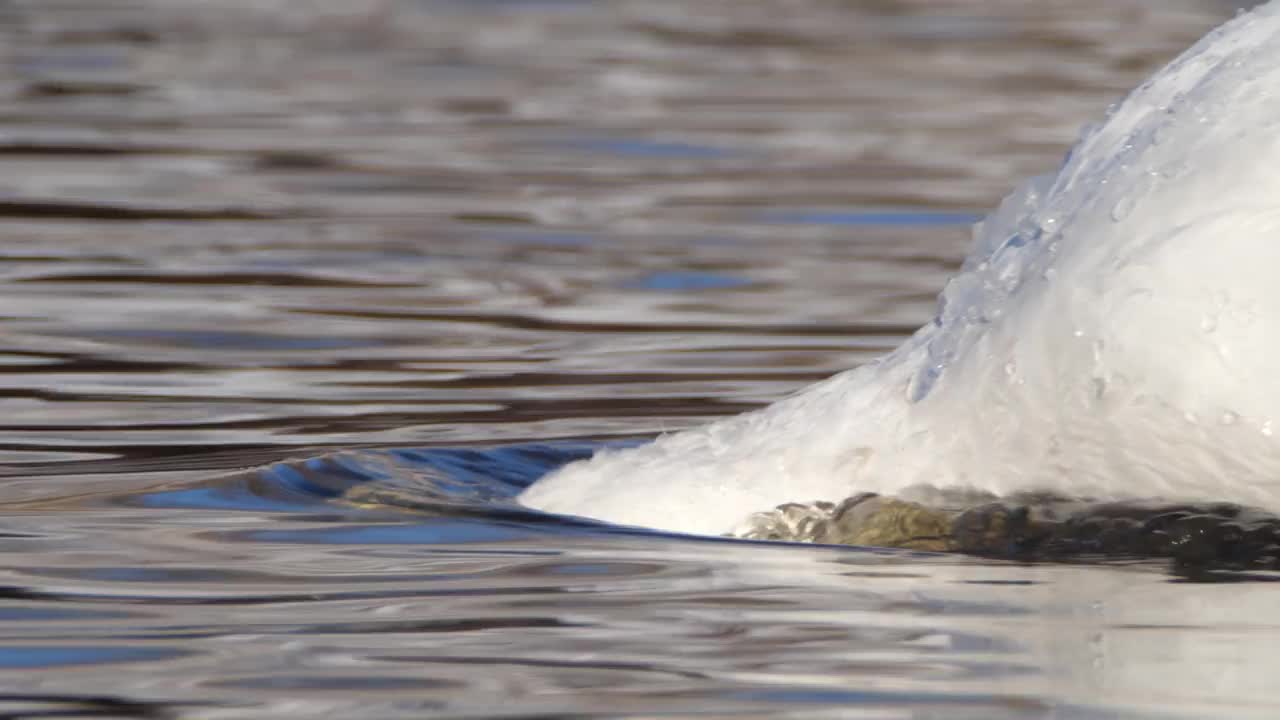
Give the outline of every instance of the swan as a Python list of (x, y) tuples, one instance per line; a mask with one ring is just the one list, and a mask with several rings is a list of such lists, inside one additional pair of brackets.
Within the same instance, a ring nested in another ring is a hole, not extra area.
[(1272, 0), (1211, 32), (1113, 107), (1103, 122), (1086, 130), (1056, 173), (1028, 180), (975, 227), (973, 252), (940, 294), (936, 317), (886, 357), (820, 382), (768, 407), (571, 464), (538, 481), (517, 499), (532, 508), (678, 532), (725, 534), (751, 513), (791, 501), (840, 500), (856, 492), (893, 493), (915, 486), (956, 487), (1001, 494), (1037, 489), (1099, 500), (1145, 498), (1228, 501), (1280, 510), (1280, 166), (1280, 0)]

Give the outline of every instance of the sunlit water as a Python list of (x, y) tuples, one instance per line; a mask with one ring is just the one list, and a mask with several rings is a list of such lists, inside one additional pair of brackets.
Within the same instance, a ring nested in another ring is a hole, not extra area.
[(628, 443), (774, 400), (800, 386), (883, 353), (932, 313), (935, 295), (968, 246), (968, 225), (1024, 176), (1052, 168), (1080, 125), (1235, 7), (1210, 0), (1046, 3), (677, 1), (87, 2), (0, 2), (6, 74), (0, 77), (0, 409), (4, 518), (0, 531), (0, 712), (9, 717), (655, 717), (1049, 718), (1274, 716), (1275, 593), (1271, 574), (1182, 575), (1159, 563), (1012, 565), (946, 555), (685, 538), (540, 515), (511, 501), (540, 474), (609, 443)]

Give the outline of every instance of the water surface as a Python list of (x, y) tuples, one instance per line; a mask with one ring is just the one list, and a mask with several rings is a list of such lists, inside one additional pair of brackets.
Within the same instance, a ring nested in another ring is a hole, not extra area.
[(1276, 632), (1271, 574), (1185, 575), (1158, 563), (1012, 565), (946, 555), (677, 537), (540, 515), (510, 503), (520, 488), (566, 460), (760, 405), (889, 349), (932, 313), (935, 295), (968, 246), (968, 226), (1025, 175), (1050, 170), (1085, 121), (1235, 8), (1207, 0), (1046, 3), (798, 0), (400, 0), (40, 2), (0, 1), (4, 70), (0, 82), (0, 539), (0, 713), (8, 717), (637, 717), (1046, 718), (1273, 716)]

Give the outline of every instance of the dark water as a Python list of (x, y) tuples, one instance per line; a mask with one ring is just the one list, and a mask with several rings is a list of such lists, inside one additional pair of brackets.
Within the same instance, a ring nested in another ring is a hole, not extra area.
[(934, 296), (967, 247), (967, 225), (1023, 176), (1051, 169), (1081, 124), (1234, 8), (1214, 1), (628, 0), (257, 0), (0, 0), (0, 475), (0, 717), (618, 717), (975, 718), (1274, 717), (1277, 594), (1267, 574), (1186, 578), (1159, 564), (1013, 565), (947, 555), (674, 537), (538, 515), (510, 503), (517, 490), (567, 459), (759, 405), (889, 348), (931, 313)]

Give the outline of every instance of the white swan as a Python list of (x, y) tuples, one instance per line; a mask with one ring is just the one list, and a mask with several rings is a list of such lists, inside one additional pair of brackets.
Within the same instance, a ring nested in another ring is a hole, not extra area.
[(788, 501), (840, 500), (856, 491), (893, 492), (914, 484), (970, 486), (999, 493), (1041, 487), (1081, 496), (1226, 500), (1280, 508), (1280, 2), (1275, 0), (1216, 29), (1127, 97), (1102, 124), (1086, 132), (1056, 175), (1030, 180), (975, 229), (976, 248), (940, 296), (938, 317), (884, 360), (830, 378), (770, 407), (569, 466), (532, 486), (519, 499), (533, 508), (685, 532), (724, 533), (751, 513)]

